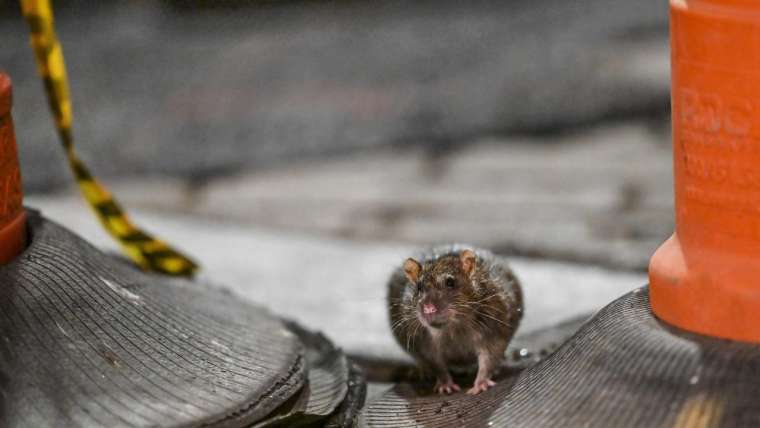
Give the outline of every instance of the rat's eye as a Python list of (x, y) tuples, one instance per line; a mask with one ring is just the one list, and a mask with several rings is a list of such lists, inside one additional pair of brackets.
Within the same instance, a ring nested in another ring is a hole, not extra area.
[(445, 286), (449, 289), (453, 289), (456, 287), (456, 283), (454, 278), (452, 277), (447, 277), (445, 280)]

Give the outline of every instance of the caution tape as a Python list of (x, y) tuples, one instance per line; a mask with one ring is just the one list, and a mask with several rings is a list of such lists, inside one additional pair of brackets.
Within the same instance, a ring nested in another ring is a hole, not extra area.
[(72, 133), (72, 109), (64, 60), (61, 46), (55, 32), (52, 8), (49, 0), (20, 0), (22, 12), (31, 30), (31, 42), (35, 55), (39, 74), (42, 78), (57, 130), (71, 169), (82, 194), (96, 214), (103, 226), (120, 244), (127, 255), (143, 269), (173, 275), (190, 276), (198, 269), (197, 265), (189, 258), (160, 240), (155, 238), (134, 225), (109, 191), (95, 179), (75, 152)]

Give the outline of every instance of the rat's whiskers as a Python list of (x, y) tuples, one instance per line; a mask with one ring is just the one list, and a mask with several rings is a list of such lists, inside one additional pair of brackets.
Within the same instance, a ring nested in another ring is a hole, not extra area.
[(485, 317), (497, 322), (503, 325), (508, 328), (509, 328), (513, 327), (509, 324), (491, 315), (484, 312), (479, 311), (475, 308), (474, 311), (477, 315)]

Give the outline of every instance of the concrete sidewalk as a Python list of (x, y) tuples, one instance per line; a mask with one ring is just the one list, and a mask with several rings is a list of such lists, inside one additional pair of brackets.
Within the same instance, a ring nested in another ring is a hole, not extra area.
[(667, 129), (654, 129), (646, 122), (634, 121), (608, 124), (557, 136), (480, 138), (459, 149), (445, 151), (425, 150), (413, 145), (384, 150), (362, 151), (322, 160), (308, 160), (262, 170), (253, 169), (227, 178), (189, 182), (159, 178), (137, 178), (105, 181), (125, 205), (173, 214), (187, 214), (248, 227), (368, 242), (381, 242), (420, 245), (458, 241), (487, 247), (505, 254), (551, 259), (644, 271), (651, 254), (673, 232), (672, 159)]
[[(542, 132), (598, 122), (611, 117), (667, 117), (669, 94), (667, 2), (660, 0), (405, 1), (273, 2), (246, 1), (250, 7), (179, 10), (168, 6), (171, 1), (66, 1), (56, 2), (56, 22), (69, 69), (74, 113), (74, 132), (83, 157), (104, 177), (150, 174), (193, 180), (282, 162), (397, 144), (466, 144), (469, 137), (518, 131)], [(15, 2), (0, 2), (0, 32), (3, 36), (0, 65), (14, 80), (15, 116), (22, 161), (28, 166), (25, 189), (39, 191), (59, 186), (67, 176), (29, 47), (28, 31)]]
[[(232, 223), (221, 223), (202, 217), (163, 213), (149, 210), (134, 210), (133, 215), (137, 222), (196, 257), (203, 266), (202, 277), (247, 299), (265, 304), (278, 313), (297, 320), (309, 328), (321, 330), (350, 354), (376, 358), (406, 359), (405, 355), (394, 342), (389, 330), (385, 306), (385, 283), (391, 270), (408, 255), (411, 246), (390, 243), (362, 242), (316, 236), (312, 234), (270, 230)], [(646, 283), (645, 275), (583, 265), (513, 257), (512, 265), (523, 282), (526, 296), (526, 317), (520, 333), (525, 333), (600, 308), (621, 294)], [(102, 230), (84, 203), (76, 197), (33, 197), (26, 197), (26, 205), (41, 209), (44, 214), (72, 229), (98, 246), (115, 250), (115, 245)]]

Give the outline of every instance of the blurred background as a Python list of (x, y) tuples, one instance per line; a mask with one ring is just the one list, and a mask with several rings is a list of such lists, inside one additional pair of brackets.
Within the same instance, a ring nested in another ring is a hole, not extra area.
[[(381, 284), (392, 266), (410, 246), (451, 241), (469, 242), (524, 259), (527, 271), (540, 268), (529, 260), (570, 262), (543, 280), (557, 284), (577, 269), (596, 265), (612, 275), (628, 275), (620, 289), (645, 283), (644, 271), (651, 253), (673, 231), (672, 209), (667, 2), (663, 0), (339, 1), (172, 1), (166, 0), (98, 1), (55, 0), (57, 26), (67, 62), (74, 105), (74, 129), (81, 157), (139, 219), (191, 250), (224, 281), (262, 279), (262, 285), (284, 280), (283, 265), (305, 272), (289, 279), (301, 285), (314, 278), (348, 284), (352, 277), (329, 269), (323, 260), (350, 259), (365, 270), (352, 273)], [(17, 1), (0, 0), (0, 66), (14, 81), (14, 114), (27, 202), (58, 215), (73, 227), (91, 219), (76, 194), (54, 131)], [(381, 264), (349, 258), (393, 247)], [(234, 261), (257, 273), (223, 277)], [(288, 309), (289, 296), (282, 294), (274, 306)], [(243, 255), (232, 257), (228, 245), (241, 245)], [(276, 297), (270, 286), (263, 296)]]
[[(669, 68), (667, 48), (667, 3), (660, 0), (360, 1), (89, 1), (56, 0), (57, 23), (69, 70), (74, 103), (75, 133), (82, 156), (128, 205), (197, 214), (241, 223), (360, 239), (388, 239), (420, 243), (456, 240), (476, 243), (509, 252), (603, 262), (630, 268), (643, 268), (650, 253), (671, 231), (669, 134)], [(17, 1), (0, 1), (0, 67), (13, 77), (17, 130), (26, 194), (63, 192), (73, 185), (54, 133)]]

